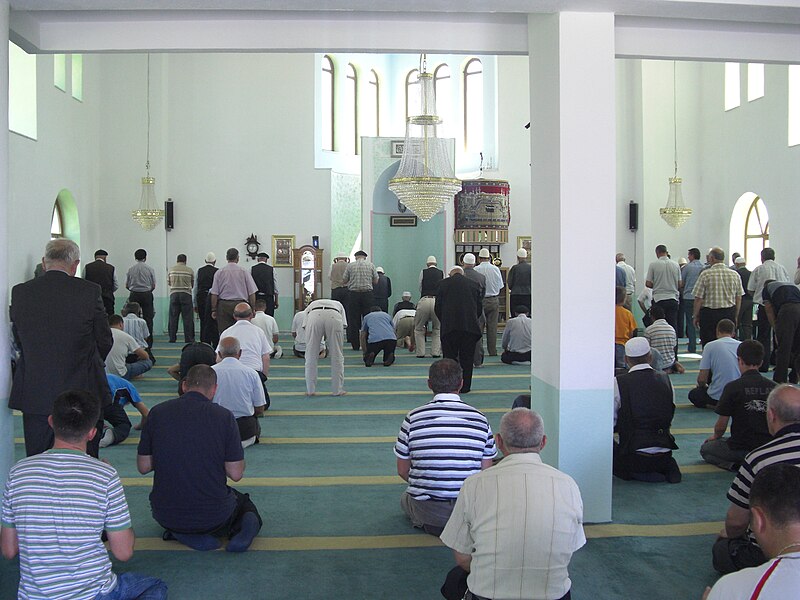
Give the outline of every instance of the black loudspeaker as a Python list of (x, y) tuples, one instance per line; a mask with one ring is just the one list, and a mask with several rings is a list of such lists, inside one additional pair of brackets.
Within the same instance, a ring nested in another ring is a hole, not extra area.
[(630, 202), (629, 207), (629, 230), (634, 231), (638, 230), (638, 204), (634, 202)]
[(171, 198), (165, 202), (165, 230), (170, 231), (174, 229), (174, 205)]

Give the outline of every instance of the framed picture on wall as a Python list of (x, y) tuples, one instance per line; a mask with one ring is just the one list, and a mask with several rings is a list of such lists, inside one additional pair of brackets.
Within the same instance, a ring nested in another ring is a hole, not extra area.
[(293, 267), (293, 251), (295, 244), (295, 235), (272, 235), (272, 249), (273, 265), (276, 267)]
[(529, 259), (531, 255), (531, 236), (517, 236), (517, 249), (521, 248), (525, 248), (528, 253)]
[(404, 150), (404, 146), (405, 140), (391, 140), (391, 158), (401, 158)]

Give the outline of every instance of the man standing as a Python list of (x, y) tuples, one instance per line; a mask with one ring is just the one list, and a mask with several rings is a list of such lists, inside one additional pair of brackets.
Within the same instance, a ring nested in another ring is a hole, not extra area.
[(194, 284), (194, 271), (186, 265), (187, 259), (186, 254), (179, 254), (176, 260), (177, 264), (170, 268), (168, 275), (168, 284), (170, 292), (169, 315), (169, 325), (168, 330), (170, 343), (176, 343), (179, 316), (183, 320), (184, 338), (185, 343), (192, 343), (194, 339), (194, 322), (192, 302), (192, 292)]
[(263, 252), (257, 253), (257, 262), (251, 269), (251, 275), (257, 286), (256, 299), (263, 299), (266, 303), (266, 308), (265, 313), (274, 317), (274, 311), (279, 305), (278, 288), (276, 274), (273, 267), (267, 264), (269, 257), (268, 253)]
[(738, 320), (738, 338), (741, 341), (752, 339), (753, 313), (753, 293), (748, 288), (749, 281), (751, 273), (746, 266), (746, 259), (740, 256), (735, 259), (736, 271), (740, 276), (745, 293), (742, 297)]
[(688, 398), (698, 408), (712, 407), (716, 406), (724, 388), (728, 383), (739, 378), (740, 374), (738, 366), (737, 349), (740, 342), (734, 339), (735, 325), (730, 319), (722, 319), (717, 325), (717, 339), (709, 343), (704, 347), (697, 378), (697, 387), (689, 391)]
[[(105, 374), (104, 361), (112, 347), (113, 340), (98, 285), (74, 277), (80, 261), (79, 247), (69, 239), (56, 239), (47, 244), (43, 261), (44, 275), (12, 288), (10, 316), (14, 341), (20, 351), (9, 400), (9, 408), (22, 411), (26, 456), (38, 454), (52, 447), (54, 438), (48, 420), (56, 396), (64, 390), (72, 389), (85, 390), (99, 399), (102, 406), (111, 402), (111, 396)], [(98, 456), (99, 436), (89, 441), (88, 451), (91, 456)]]
[(344, 273), (350, 261), (348, 256), (344, 253), (339, 253), (334, 259), (330, 269), (329, 275), (331, 294), (331, 299), (340, 302), (343, 306), (347, 306), (348, 294), (347, 284), (343, 280)]
[(506, 364), (530, 364), (531, 360), (532, 340), (532, 324), (524, 305), (520, 305), (514, 308), (514, 317), (508, 320), (502, 336), (502, 344), (503, 352), (501, 357), (501, 361)]
[(460, 399), (458, 393), (462, 385), (462, 370), (455, 361), (445, 358), (432, 363), (429, 369), (428, 386), (435, 395), (430, 402), (409, 412), (402, 423), (394, 449), (398, 473), (409, 485), (401, 497), (401, 506), (413, 525), (432, 535), (440, 535), (451, 514), (463, 482), (469, 476), (491, 466), (496, 453), (491, 427), (483, 414)]
[(347, 323), (348, 321), (347, 339), (352, 346), (353, 350), (359, 350), (359, 339), (362, 317), (367, 314), (375, 303), (374, 299), (373, 286), (378, 280), (376, 268), (372, 263), (366, 260), (368, 254), (361, 249), (355, 253), (356, 262), (348, 264), (341, 280), (348, 286)]
[[(96, 427), (101, 413), (98, 399), (86, 391), (66, 391), (54, 399), (52, 414), (48, 420), (54, 431), (54, 447), (46, 452), (20, 461), (11, 470), (4, 492), (0, 541), (4, 558), (11, 559), (20, 554), (19, 598), (91, 598), (97, 600), (140, 598), (158, 600), (167, 598), (167, 586), (161, 580), (132, 573), (115, 574), (100, 535), (106, 533), (109, 551), (121, 562), (132, 558), (135, 537), (125, 496), (118, 474), (114, 468), (86, 454), (88, 440), (98, 438)], [(136, 595), (124, 595), (128, 590), (136, 590)]]
[(437, 261), (435, 256), (428, 256), (425, 269), (420, 272), (420, 299), (417, 304), (414, 322), (414, 331), (416, 354), (417, 358), (424, 358), (426, 353), (426, 331), (428, 322), (431, 322), (432, 331), (431, 348), (431, 355), (436, 358), (441, 356), (440, 322), (435, 312), (435, 299), (440, 282), (444, 279), (443, 271), (437, 268)]
[(775, 262), (775, 251), (771, 248), (764, 248), (760, 254), (762, 264), (756, 267), (752, 272), (747, 285), (747, 290), (753, 293), (753, 301), (759, 306), (757, 314), (757, 340), (763, 345), (765, 352), (764, 360), (759, 371), (768, 372), (770, 363), (772, 346), (772, 331), (767, 313), (762, 300), (762, 291), (766, 280), (772, 280), (778, 282), (790, 282), (789, 275), (783, 266)]
[(114, 267), (107, 263), (108, 252), (99, 248), (94, 255), (95, 260), (85, 266), (84, 271), (83, 278), (100, 286), (101, 290), (101, 295), (106, 312), (108, 316), (114, 314), (115, 304), (114, 292), (118, 289), (118, 284)]
[(248, 302), (250, 306), (254, 305), (257, 286), (249, 272), (238, 265), (239, 259), (239, 251), (235, 248), (229, 248), (226, 253), (227, 265), (216, 272), (209, 293), (211, 308), (211, 317), (216, 320), (218, 331), (222, 332), (234, 323), (233, 311), (236, 305), (242, 302)]
[(226, 337), (220, 340), (218, 354), (219, 362), (212, 366), (217, 376), (217, 389), (211, 401), (231, 411), (236, 421), (240, 434), (242, 447), (245, 448), (257, 443), (261, 430), (258, 418), (264, 415), (266, 400), (263, 387), (259, 378), (254, 370), (243, 365), (240, 361), (242, 353), (239, 341), (232, 337)]
[(741, 279), (737, 273), (726, 266), (724, 250), (715, 246), (708, 251), (707, 260), (710, 266), (701, 272), (692, 290), (694, 297), (693, 324), (699, 327), (701, 343), (704, 347), (709, 342), (715, 339), (717, 323), (723, 319), (728, 319), (736, 323), (738, 318), (741, 298), (744, 293), (741, 283)]
[[(476, 258), (474, 254), (470, 253), (466, 253), (462, 258), (464, 276), (477, 284), (480, 289), (480, 296), (481, 304), (483, 303), (486, 295), (486, 279), (483, 274), (475, 270)], [(485, 313), (482, 308), (479, 318), (479, 330), (481, 334), (476, 343), (474, 350), (473, 363), (474, 367), (482, 367), (484, 360), (484, 352), (482, 340), (482, 333), (486, 322)]]
[(681, 275), (683, 282), (683, 290), (680, 310), (684, 317), (686, 332), (688, 339), (688, 344), (687, 351), (690, 353), (696, 353), (697, 349), (697, 331), (693, 321), (695, 297), (693, 291), (698, 278), (705, 267), (700, 259), (701, 255), (698, 248), (690, 248), (687, 253), (688, 263), (681, 268)]
[[(763, 376), (757, 371), (763, 359), (763, 347), (755, 340), (745, 340), (737, 347), (738, 366), (742, 376), (726, 385), (715, 410), (719, 416), (714, 427), (714, 432), (700, 448), (700, 454), (706, 462), (727, 470), (736, 470), (750, 451), (768, 442), (771, 438), (767, 425), (766, 414), (767, 397), (776, 384)], [(723, 437), (731, 417), (731, 435), (727, 438)]]
[(628, 311), (632, 310), (632, 297), (635, 292), (635, 285), (636, 281), (634, 268), (625, 262), (625, 255), (622, 253), (617, 253), (615, 258), (617, 266), (624, 269), (626, 276), (626, 282), (625, 286), (626, 292), (626, 299), (623, 305)]
[(304, 325), (306, 337), (305, 360), (305, 378), (308, 396), (316, 396), (317, 368), (322, 339), (326, 340), (331, 360), (331, 392), (333, 396), (341, 396), (346, 394), (344, 387), (344, 369), (343, 346), (344, 330), (348, 325), (345, 309), (339, 301), (326, 299), (312, 301), (305, 310), (305, 321)]
[(771, 465), (782, 463), (796, 466), (800, 464), (800, 389), (788, 384), (781, 384), (772, 390), (767, 399), (767, 424), (773, 439), (747, 455), (731, 485), (727, 495), (730, 504), (723, 529), (712, 550), (714, 568), (723, 575), (748, 567), (761, 565), (766, 559), (762, 550), (750, 534), (751, 513), (750, 494), (754, 479), (762, 469)]
[(486, 285), (486, 291), (483, 303), (485, 320), (487, 351), (490, 356), (497, 356), (497, 326), (499, 311), (499, 299), (500, 293), (504, 286), (500, 269), (492, 263), (492, 258), (487, 248), (482, 248), (479, 253), (479, 263), (474, 269), (485, 277)]
[(677, 317), (679, 305), (679, 291), (682, 283), (680, 266), (669, 258), (666, 245), (658, 245), (655, 250), (657, 260), (649, 265), (646, 278), (646, 287), (653, 289), (653, 303), (661, 305), (665, 314), (666, 321), (677, 331)]
[[(106, 372), (130, 380), (150, 370), (153, 365), (144, 347), (131, 336), (124, 331), (123, 318), (118, 315), (112, 315), (108, 320), (113, 339), (113, 345), (106, 358)], [(135, 357), (129, 360), (131, 356)]]
[[(768, 280), (762, 288), (762, 301), (770, 326), (774, 329), (777, 344), (776, 355), (776, 364), (773, 376), (774, 382), (785, 383), (791, 379), (793, 383), (797, 383), (798, 374), (800, 374), (800, 290), (795, 284), (778, 282)], [(790, 377), (788, 371), (791, 362), (792, 372)]]
[[(568, 572), (571, 555), (586, 543), (583, 527), (583, 504), (577, 484), (571, 477), (542, 462), (539, 454), (546, 442), (542, 418), (528, 408), (516, 408), (502, 417), (496, 443), (505, 457), (500, 463), (465, 480), (450, 518), (441, 536), (443, 542), (453, 550), (460, 574), (467, 577), (466, 582), (473, 598), (569, 598), (571, 583)], [(451, 596), (460, 600), (464, 594)], [(538, 544), (533, 540), (548, 540)]]
[(212, 287), (214, 275), (218, 270), (215, 266), (216, 261), (216, 257), (213, 252), (209, 252), (205, 259), (205, 265), (197, 270), (197, 286), (195, 299), (195, 303), (200, 322), (200, 340), (215, 347), (219, 340), (216, 321), (211, 318), (211, 306), (208, 297), (210, 288)]
[(126, 276), (126, 288), (130, 291), (128, 302), (136, 302), (141, 306), (142, 316), (148, 325), (149, 333), (147, 340), (148, 347), (152, 347), (152, 342), (154, 333), (153, 322), (155, 313), (153, 292), (156, 287), (155, 270), (146, 264), (147, 252), (140, 248), (135, 251), (134, 255), (136, 263), (128, 269)]
[(383, 267), (377, 267), (376, 272), (378, 276), (378, 280), (374, 286), (374, 292), (375, 304), (384, 312), (388, 313), (388, 302), (392, 294), (391, 279), (387, 276), (385, 274)]
[(142, 475), (154, 471), (153, 486), (150, 496), (153, 517), (165, 530), (164, 539), (174, 539), (196, 550), (213, 550), (220, 547), (219, 537), (228, 537), (227, 552), (246, 552), (262, 525), (262, 520), (250, 497), (227, 485), (227, 478), (237, 482), (243, 477), (245, 466), (243, 450), (236, 421), (230, 411), (211, 402), (217, 387), (216, 373), (210, 366), (196, 365), (190, 369), (184, 381), (184, 393), (181, 397), (164, 402), (153, 407), (143, 429), (138, 449), (137, 468)]
[(383, 365), (388, 367), (394, 363), (397, 338), (392, 320), (388, 313), (383, 311), (376, 304), (371, 312), (363, 317), (361, 333), (361, 346), (364, 350), (363, 358), (366, 367), (372, 366), (378, 353), (383, 350)]
[(472, 376), (476, 343), (480, 343), (481, 335), (480, 318), (482, 314), (482, 299), (480, 287), (473, 281), (465, 277), (463, 269), (457, 266), (450, 271), (450, 276), (440, 282), (435, 302), (435, 312), (441, 324), (441, 339), (444, 356), (458, 361), (463, 371), (463, 382), (460, 393), (468, 393), (471, 389)]

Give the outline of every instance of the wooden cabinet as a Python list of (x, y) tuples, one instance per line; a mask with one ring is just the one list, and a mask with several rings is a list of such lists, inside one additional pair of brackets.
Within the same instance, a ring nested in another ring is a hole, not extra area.
[(323, 279), (322, 275), (324, 251), (308, 244), (299, 248), (293, 249), (293, 269), (294, 273), (293, 282), (294, 305), (295, 311), (302, 311), (313, 301), (323, 297)]

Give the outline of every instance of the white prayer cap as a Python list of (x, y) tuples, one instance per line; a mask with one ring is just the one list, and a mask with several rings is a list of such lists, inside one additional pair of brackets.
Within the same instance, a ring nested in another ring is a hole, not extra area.
[(643, 337), (634, 337), (626, 342), (625, 347), (625, 353), (627, 357), (635, 358), (643, 356), (650, 352), (650, 345), (647, 339)]
[(435, 256), (431, 255), (430, 257), (429, 255), (426, 261), (426, 264), (437, 264), (437, 261)]
[(463, 263), (466, 265), (475, 265), (476, 259), (474, 254), (470, 253), (466, 253), (463, 257)]
[(488, 249), (486, 248), (482, 248), (479, 253), (479, 257), (482, 258), (489, 258), (491, 257)]
[(520, 258), (527, 258), (528, 254), (527, 250), (524, 248), (519, 248), (517, 252), (517, 257)]
[(376, 268), (376, 272), (378, 273), (385, 274), (384, 268), (380, 266)]
[(402, 297), (405, 298), (411, 298), (412, 295), (410, 291), (405, 291), (402, 293)]
[(746, 264), (746, 260), (744, 257), (740, 256), (735, 259), (735, 264), (739, 265), (740, 264)]
[(210, 264), (216, 262), (216, 257), (214, 253), (212, 252), (208, 252), (205, 259), (205, 262)]

